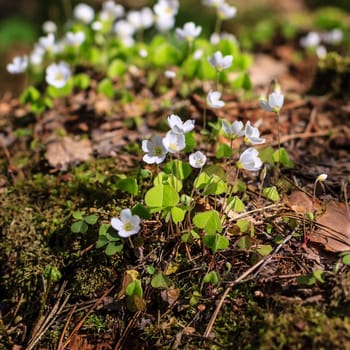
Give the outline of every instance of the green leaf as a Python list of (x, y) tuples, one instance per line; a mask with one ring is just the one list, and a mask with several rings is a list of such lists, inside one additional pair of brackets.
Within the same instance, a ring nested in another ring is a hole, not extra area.
[(210, 283), (214, 285), (216, 285), (218, 282), (218, 277), (216, 272), (214, 271), (212, 271), (208, 273), (204, 276), (203, 281), (205, 283)]
[(232, 149), (229, 145), (225, 144), (220, 144), (217, 146), (216, 153), (216, 158), (219, 159), (224, 158), (228, 158), (232, 156)]
[(164, 43), (157, 47), (152, 52), (153, 54), (151, 58), (153, 64), (159, 67), (175, 65), (177, 65), (177, 64), (179, 60), (179, 51), (174, 47), (170, 44), (166, 42), (164, 42)]
[(265, 256), (269, 255), (272, 251), (273, 249), (271, 245), (262, 245), (261, 247), (257, 249), (257, 251), (260, 255)]
[(248, 250), (250, 249), (252, 245), (252, 241), (250, 237), (248, 236), (244, 236), (238, 241), (237, 246), (240, 250)]
[(87, 224), (92, 225), (96, 224), (97, 220), (98, 220), (98, 216), (93, 214), (93, 215), (84, 216), (84, 220)]
[(313, 276), (314, 276), (316, 280), (322, 283), (324, 283), (325, 282), (324, 277), (324, 271), (322, 270), (314, 270), (313, 272)]
[(109, 242), (105, 250), (105, 254), (109, 256), (115, 255), (117, 253), (121, 252), (123, 249), (123, 244), (117, 244), (114, 242)]
[(269, 199), (274, 202), (278, 202), (280, 199), (280, 197), (277, 188), (274, 186), (270, 187), (267, 187), (263, 189), (263, 194)]
[(226, 172), (222, 167), (215, 165), (211, 165), (206, 167), (203, 169), (203, 172), (210, 176), (213, 175), (217, 176), (218, 177), (223, 180), (227, 179), (226, 178)]
[(79, 89), (86, 90), (89, 86), (90, 88), (91, 81), (90, 77), (86, 74), (85, 73), (81, 73), (74, 76), (74, 86), (78, 87)]
[(167, 185), (157, 185), (153, 187), (146, 193), (145, 198), (145, 202), (148, 207), (153, 208), (159, 208), (160, 210), (164, 208), (175, 207), (179, 202), (179, 196), (176, 190), (172, 186), (165, 184)]
[(58, 98), (65, 97), (71, 94), (73, 90), (73, 80), (71, 77), (62, 88), (57, 88), (53, 86), (49, 85), (47, 88), (47, 93), (50, 97), (54, 98)]
[(99, 235), (98, 241), (96, 243), (96, 248), (98, 249), (103, 247), (109, 243), (110, 242), (105, 235)]
[(184, 61), (181, 67), (181, 70), (186, 77), (189, 78), (194, 78), (197, 74), (197, 72), (199, 64), (199, 60), (195, 60), (191, 54), (185, 61)]
[(130, 296), (135, 295), (142, 297), (143, 296), (143, 292), (141, 282), (139, 279), (135, 279), (135, 280), (128, 284), (128, 285), (125, 290), (126, 295)]
[(185, 138), (186, 146), (184, 150), (185, 153), (189, 153), (193, 152), (196, 146), (196, 141), (194, 136), (194, 132), (188, 132), (185, 134)]
[(209, 210), (211, 211), (208, 211), (196, 214), (193, 218), (193, 224), (197, 227), (204, 230), (208, 235), (213, 235), (217, 232), (221, 233), (222, 231), (222, 226), (218, 212), (214, 210)]
[(185, 217), (186, 212), (187, 210), (183, 208), (179, 207), (173, 207), (171, 210), (172, 219), (175, 224), (179, 224), (178, 223), (183, 221)]
[(84, 216), (85, 212), (83, 211), (74, 211), (72, 214), (73, 217), (77, 220), (83, 220), (84, 218)]
[(138, 194), (139, 190), (138, 183), (137, 185), (137, 180), (134, 178), (130, 177), (130, 178), (121, 179), (118, 183), (118, 188), (129, 193), (129, 194), (134, 195), (134, 196)]
[(83, 234), (87, 232), (88, 230), (88, 226), (83, 220), (79, 220), (71, 225), (71, 232), (76, 233), (83, 233)]
[(279, 163), (278, 162), (286, 168), (292, 168), (295, 166), (294, 162), (290, 159), (288, 153), (285, 149), (286, 148), (281, 148), (280, 150), (276, 150), (273, 154), (273, 159), (275, 163)]
[(103, 94), (107, 97), (112, 98), (114, 97), (115, 92), (113, 84), (111, 80), (107, 78), (104, 78), (98, 85), (97, 90), (98, 92)]
[(200, 80), (215, 80), (216, 78), (216, 70), (208, 63), (207, 58), (208, 57), (203, 57), (198, 61), (197, 75)]
[(111, 78), (117, 77), (122, 75), (126, 72), (127, 68), (125, 62), (119, 59), (114, 59), (110, 64), (107, 71), (107, 75), (110, 79)]
[(134, 215), (138, 215), (140, 218), (145, 219), (147, 220), (151, 218), (151, 215), (149, 211), (146, 207), (139, 203), (138, 203), (132, 208), (132, 212)]
[(228, 198), (227, 203), (226, 209), (229, 210), (231, 210), (237, 213), (239, 213), (245, 210), (245, 206), (241, 200), (238, 196), (236, 196)]
[(106, 235), (108, 231), (111, 227), (111, 226), (112, 225), (108, 224), (103, 223), (103, 225), (102, 223), (99, 229), (99, 235)]
[(269, 147), (264, 148), (259, 150), (259, 156), (263, 163), (267, 163), (273, 166), (275, 164), (273, 156), (274, 152), (275, 152), (273, 148), (269, 146)]
[(164, 171), (165, 173), (174, 175), (177, 179), (182, 180), (186, 179), (191, 173), (192, 169), (190, 165), (180, 160), (175, 160), (170, 162), (168, 162), (165, 166)]
[(227, 248), (229, 244), (229, 240), (223, 236), (219, 234), (209, 234), (203, 237), (203, 241), (206, 246), (211, 249), (213, 253), (215, 253), (219, 250), (222, 250)]
[(154, 179), (153, 183), (155, 186), (160, 185), (169, 185), (174, 188), (177, 192), (180, 192), (181, 191), (183, 186), (182, 181), (173, 175), (171, 174), (167, 174), (164, 172), (160, 172)]
[(168, 279), (163, 273), (158, 273), (153, 277), (151, 281), (151, 285), (153, 288), (157, 288), (164, 289), (168, 287), (169, 280)]
[(214, 174), (209, 175), (204, 171), (199, 174), (199, 176), (195, 179), (194, 184), (195, 188), (204, 190), (203, 191), (203, 195), (210, 195), (208, 194), (218, 195), (223, 193), (227, 191), (227, 186), (225, 182), (218, 176)]
[(347, 265), (350, 265), (350, 253), (348, 253), (342, 257), (342, 262)]
[(306, 285), (310, 286), (315, 284), (316, 283), (316, 279), (315, 278), (312, 274), (307, 274), (309, 275), (299, 276), (296, 279), (296, 280), (299, 285)]
[(22, 93), (20, 97), (20, 100), (21, 104), (32, 103), (39, 100), (40, 98), (40, 92), (35, 87), (31, 86), (27, 87)]

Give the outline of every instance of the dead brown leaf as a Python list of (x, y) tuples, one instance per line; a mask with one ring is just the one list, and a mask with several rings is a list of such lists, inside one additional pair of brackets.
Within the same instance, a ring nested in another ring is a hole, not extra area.
[(317, 219), (318, 228), (309, 234), (309, 240), (315, 242), (320, 243), (329, 251), (335, 252), (350, 251), (350, 218), (346, 206), (342, 203), (333, 201), (327, 204), (325, 212)]
[(69, 164), (79, 163), (85, 161), (89, 159), (92, 153), (92, 148), (91, 141), (87, 139), (75, 140), (70, 137), (66, 137), (58, 139), (51, 141), (47, 144), (46, 157), (49, 163), (53, 167), (58, 167), (63, 170), (67, 170)]
[(287, 71), (287, 67), (285, 63), (277, 60), (268, 55), (263, 54), (259, 54), (255, 56), (254, 63), (251, 67), (249, 71), (250, 76), (253, 86), (268, 86), (273, 79), (276, 79)]
[(177, 288), (169, 288), (167, 289), (162, 291), (161, 294), (162, 299), (170, 305), (174, 304), (179, 297), (180, 295), (180, 290)]
[[(302, 191), (294, 191), (288, 198), (289, 205), (296, 213), (305, 215), (307, 213), (312, 213), (316, 214), (316, 219), (317, 227), (313, 226), (313, 229), (308, 234), (308, 241), (323, 245), (326, 250), (334, 252), (350, 251), (350, 216), (344, 203), (332, 201), (326, 204), (325, 208), (315, 201), (313, 201), (311, 197)], [(317, 216), (321, 209), (324, 211), (318, 216)]]

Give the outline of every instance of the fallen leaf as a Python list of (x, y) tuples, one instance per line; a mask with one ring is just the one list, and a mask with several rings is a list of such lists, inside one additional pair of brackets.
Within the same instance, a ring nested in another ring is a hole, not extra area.
[(74, 164), (89, 160), (92, 153), (92, 148), (91, 141), (87, 139), (75, 140), (70, 137), (65, 137), (50, 141), (47, 145), (46, 157), (49, 163), (53, 167), (57, 167), (63, 170), (67, 170), (69, 164)]
[(287, 71), (287, 67), (285, 63), (280, 61), (276, 60), (270, 56), (263, 54), (259, 54), (255, 56), (253, 64), (249, 70), (249, 74), (251, 82), (252, 82), (253, 86), (265, 86), (269, 85), (272, 80), (275, 79)]
[(180, 290), (177, 288), (169, 288), (162, 291), (161, 294), (162, 299), (170, 305), (174, 304), (179, 297), (180, 295)]
[(334, 252), (350, 251), (350, 218), (345, 204), (333, 201), (327, 204), (325, 212), (317, 219), (318, 228), (309, 234), (308, 238), (310, 241), (322, 244), (325, 248), (327, 250)]

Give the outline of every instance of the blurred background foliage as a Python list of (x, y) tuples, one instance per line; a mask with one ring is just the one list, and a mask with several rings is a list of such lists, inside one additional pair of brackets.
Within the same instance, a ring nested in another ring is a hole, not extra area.
[[(237, 17), (224, 23), (223, 30), (235, 34), (238, 38), (243, 49), (250, 50), (263, 50), (265, 44), (273, 45), (275, 40), (281, 38), (294, 40), (297, 35), (312, 29), (330, 29), (336, 27), (349, 30), (349, 23), (347, 11), (350, 11), (350, 0), (333, 0), (329, 8), (330, 2), (325, 0), (286, 0), (279, 2), (272, 0), (232, 0), (228, 2), (238, 8)], [(36, 40), (43, 34), (41, 28), (42, 24), (47, 20), (51, 20), (58, 24), (58, 28), (64, 28), (64, 24), (71, 18), (72, 8), (81, 1), (73, 0), (17, 0), (15, 1), (0, 2), (0, 97), (7, 92), (17, 95), (23, 88), (23, 75), (9, 75), (6, 70), (6, 65), (16, 55), (22, 55), (30, 52)], [(203, 27), (203, 34), (209, 36), (214, 27), (215, 19), (215, 13), (209, 8), (202, 5), (200, 0), (180, 0), (180, 12), (177, 17), (177, 25), (192, 20)], [(128, 9), (146, 6), (152, 6), (157, 1), (145, 0), (117, 0), (116, 3), (120, 3)], [(85, 2), (100, 10), (102, 0), (86, 0)], [(350, 45), (350, 39), (346, 37)]]

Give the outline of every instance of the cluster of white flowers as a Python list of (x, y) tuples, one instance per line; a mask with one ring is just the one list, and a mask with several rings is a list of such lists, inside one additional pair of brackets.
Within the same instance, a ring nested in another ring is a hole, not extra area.
[(310, 48), (315, 50), (315, 52), (320, 59), (326, 56), (327, 50), (324, 44), (329, 45), (336, 45), (340, 44), (343, 40), (344, 34), (342, 30), (338, 28), (335, 28), (331, 30), (326, 32), (318, 32), (312, 31), (308, 33), (300, 39), (300, 45), (305, 48)]
[(161, 32), (166, 32), (173, 28), (175, 24), (175, 16), (177, 15), (179, 8), (179, 4), (178, 0), (158, 0), (158, 2), (154, 5), (153, 10), (155, 14), (155, 22), (157, 29)]
[[(146, 153), (143, 157), (143, 160), (148, 164), (159, 164), (163, 162), (169, 152), (170, 153), (174, 154), (182, 151), (186, 146), (186, 141), (185, 134), (192, 131), (195, 123), (194, 120), (187, 120), (184, 123), (178, 115), (172, 114), (167, 118), (170, 129), (164, 137), (157, 135), (152, 137), (151, 140), (142, 140), (142, 150)], [(202, 168), (206, 162), (206, 157), (202, 152), (198, 151), (189, 155), (189, 162), (192, 167), (197, 168)]]
[[(260, 133), (257, 127), (253, 127), (249, 121), (246, 123), (245, 128), (243, 122), (239, 121), (235, 121), (231, 124), (226, 121), (227, 120), (222, 120), (222, 127), (225, 133), (231, 137), (231, 138), (235, 138), (239, 137), (244, 136), (244, 140), (247, 144), (254, 145), (264, 144), (266, 140), (264, 138), (260, 138)], [(259, 157), (258, 151), (251, 147), (250, 147), (241, 154), (238, 164), (238, 167), (250, 171), (255, 171), (260, 169), (262, 165), (262, 162)]]

